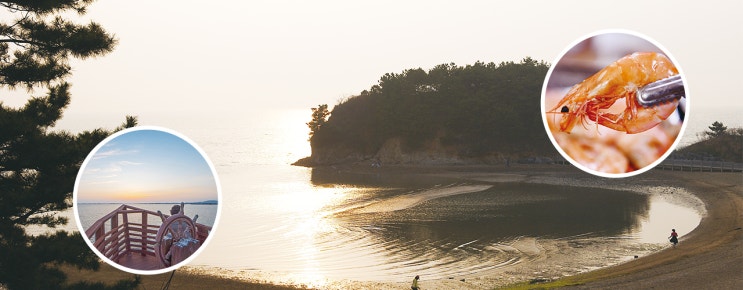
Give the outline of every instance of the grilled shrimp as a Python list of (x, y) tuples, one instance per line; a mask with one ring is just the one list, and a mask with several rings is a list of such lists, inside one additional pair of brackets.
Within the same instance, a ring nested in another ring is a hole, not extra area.
[[(625, 154), (609, 142), (605, 142), (605, 138), (600, 138), (585, 136), (586, 131), (581, 131), (577, 134), (560, 134), (554, 135), (557, 141), (568, 156), (578, 163), (592, 170), (606, 173), (615, 174), (628, 172), (634, 170)], [(609, 135), (622, 134), (617, 132)]]
[[(651, 107), (644, 107), (639, 104), (636, 98), (637, 89), (652, 82), (678, 74), (676, 67), (665, 55), (652, 52), (638, 52), (621, 58), (580, 83), (572, 87), (565, 96), (550, 112), (562, 115), (559, 121), (558, 127), (560, 131), (569, 133), (579, 121), (585, 128), (589, 120), (606, 127), (631, 134), (642, 132), (654, 127), (673, 113), (678, 104), (678, 100)], [(624, 98), (624, 109), (617, 113), (621, 105), (619, 100)]]

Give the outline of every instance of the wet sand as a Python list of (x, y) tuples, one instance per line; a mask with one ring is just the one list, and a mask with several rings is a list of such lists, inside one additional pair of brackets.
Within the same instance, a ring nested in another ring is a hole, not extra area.
[(399, 196), (382, 201), (373, 203), (352, 210), (349, 212), (355, 214), (366, 213), (375, 213), (395, 211), (411, 208), (425, 201), (444, 197), (462, 194), (477, 192), (485, 190), (491, 187), (490, 185), (461, 185), (459, 186), (446, 187), (427, 190), (417, 193)]
[(709, 289), (743, 289), (743, 173), (732, 173), (672, 172), (653, 170), (648, 176), (663, 179), (677, 179), (705, 203), (707, 211), (700, 224), (693, 232), (681, 237), (679, 244), (676, 248), (668, 248), (649, 256), (619, 265), (564, 279), (561, 283), (570, 284), (581, 284), (570, 287), (581, 289), (626, 288)]
[[(639, 185), (653, 186), (668, 185), (686, 189), (704, 202), (706, 213), (698, 227), (690, 233), (682, 234), (677, 248), (668, 247), (658, 252), (609, 267), (567, 277), (554, 281), (544, 281), (535, 274), (533, 281), (515, 281), (511, 286), (517, 288), (543, 288), (562, 287), (583, 289), (628, 288), (640, 289), (668, 287), (683, 289), (743, 289), (743, 173), (687, 172), (652, 170), (638, 176), (622, 179), (608, 179), (591, 176), (570, 166), (556, 165), (517, 165), (506, 168), (502, 166), (464, 166), (416, 167), (394, 166), (383, 169), (386, 173), (399, 174), (413, 173), (474, 181), (493, 182), (507, 182), (518, 181), (542, 183), (583, 183), (591, 186), (612, 188)], [(473, 281), (453, 279), (429, 281), (422, 279), (420, 283), (425, 289), (481, 289), (492, 280), (494, 288), (507, 278), (507, 273), (484, 273)], [(360, 288), (391, 289), (408, 287), (407, 283), (359, 283)], [(372, 172), (376, 170), (363, 167), (349, 167), (340, 169), (358, 172)]]

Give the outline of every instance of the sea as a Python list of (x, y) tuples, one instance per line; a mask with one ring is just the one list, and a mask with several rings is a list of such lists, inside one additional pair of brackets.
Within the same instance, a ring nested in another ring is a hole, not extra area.
[[(89, 229), (97, 220), (118, 208), (122, 204), (118, 203), (80, 203), (75, 205), (78, 210), (78, 216), (74, 218), (80, 222), (80, 226), (84, 229)], [(218, 205), (210, 204), (184, 204), (184, 214), (193, 219), (197, 217), (196, 222), (210, 227), (214, 225), (217, 215)], [(179, 202), (171, 203), (126, 203), (129, 205), (142, 209), (149, 210), (155, 212), (160, 211), (165, 214), (170, 215), (169, 211), (172, 205)], [(138, 223), (141, 222), (141, 216), (131, 214), (130, 221)], [(155, 219), (151, 220), (148, 219), (148, 223), (154, 225), (161, 224), (159, 220)]]
[[(222, 188), (211, 239), (203, 252), (186, 267), (226, 276), (270, 283), (322, 288), (369, 287), (375, 283), (404, 283), (419, 274), (428, 280), (467, 279), (484, 288), (537, 278), (557, 278), (619, 263), (669, 247), (667, 237), (672, 227), (683, 235), (693, 231), (704, 214), (704, 205), (685, 189), (662, 186), (604, 186), (600, 179), (595, 182), (566, 180), (557, 176), (529, 182), (492, 182), (477, 190), (465, 190), (482, 184), (472, 180), (414, 174), (354, 173), (332, 168), (316, 169), (294, 166), (290, 163), (310, 154), (307, 125), (311, 113), (309, 109), (268, 110), (253, 114), (228, 114), (198, 118), (174, 115), (140, 116), (140, 124), (162, 126), (180, 132), (202, 147), (215, 167)], [(715, 119), (734, 126), (742, 123), (738, 114), (715, 113), (693, 118), (680, 144), (690, 144)], [(71, 210), (61, 213), (73, 219), (64, 229), (78, 230)], [(374, 209), (373, 204), (385, 204), (386, 208)]]

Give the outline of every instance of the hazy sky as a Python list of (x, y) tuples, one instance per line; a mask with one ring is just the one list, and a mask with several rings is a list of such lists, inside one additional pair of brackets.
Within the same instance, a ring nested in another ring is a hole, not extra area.
[[(116, 126), (126, 114), (138, 115), (145, 124), (149, 117), (185, 113), (213, 116), (229, 112), (246, 112), (270, 108), (309, 108), (322, 103), (336, 104), (338, 100), (368, 89), (385, 73), (417, 68), (429, 69), (438, 64), (453, 62), (460, 65), (482, 62), (518, 61), (527, 56), (552, 63), (565, 48), (581, 37), (601, 29), (627, 29), (646, 35), (665, 47), (677, 61), (686, 76), (692, 109), (743, 107), (740, 85), (743, 63), (743, 1), (378, 1), (192, 1), (126, 1), (100, 0), (93, 3), (83, 21), (94, 20), (116, 35), (120, 43), (113, 52), (103, 57), (73, 62), (72, 103), (60, 125), (64, 127), (76, 122), (84, 124), (83, 128)], [(2, 97), (6, 105), (25, 102), (25, 92), (19, 96)]]
[(206, 161), (196, 149), (183, 139), (167, 132), (146, 129), (126, 132), (111, 139), (97, 150), (84, 166), (77, 190), (77, 202), (119, 202), (126, 203), (159, 202), (184, 202), (214, 200), (218, 200), (217, 187), (211, 169)]

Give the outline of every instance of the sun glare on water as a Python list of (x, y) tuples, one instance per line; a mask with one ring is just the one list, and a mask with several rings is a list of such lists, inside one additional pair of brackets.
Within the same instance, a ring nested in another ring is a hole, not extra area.
[(281, 213), (290, 222), (286, 223), (287, 227), (281, 232), (282, 240), (288, 241), (289, 245), (285, 250), (292, 253), (285, 253), (294, 259), (295, 268), (289, 275), (289, 279), (297, 283), (311, 287), (322, 288), (328, 283), (329, 277), (323, 272), (327, 266), (327, 245), (323, 245), (329, 235), (333, 235), (345, 229), (332, 214), (337, 212), (342, 205), (363, 189), (339, 186), (327, 187), (316, 186), (303, 182), (277, 184), (276, 192), (283, 192), (281, 194), (274, 196), (270, 202), (273, 211)]
[(292, 163), (301, 158), (308, 157), (311, 153), (311, 148), (308, 140), (309, 136), (309, 128), (306, 124), (310, 119), (310, 110), (290, 110), (276, 114), (280, 114), (279, 118), (274, 118), (280, 122), (275, 125), (279, 127), (269, 134), (277, 134), (276, 142), (272, 151), (278, 154), (276, 158), (282, 159), (278, 161), (285, 164)]

